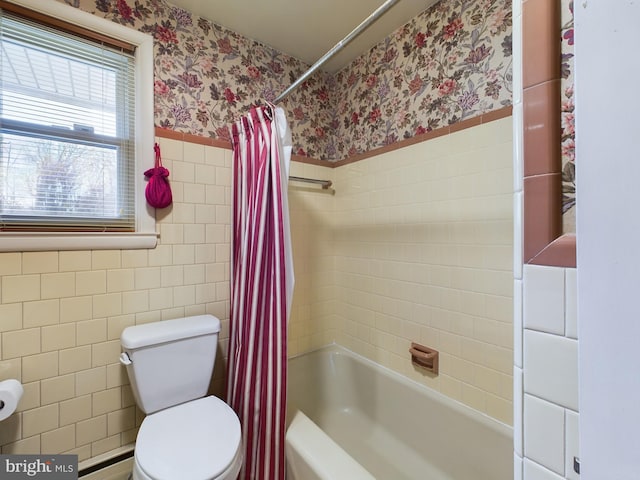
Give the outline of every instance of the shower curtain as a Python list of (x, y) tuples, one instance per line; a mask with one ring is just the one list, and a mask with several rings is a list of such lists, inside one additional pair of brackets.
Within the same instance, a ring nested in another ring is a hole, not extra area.
[(287, 326), (293, 289), (293, 273), (287, 195), (288, 170), (291, 151), (291, 137), (283, 110), (272, 105), (251, 108), (251, 112), (232, 126), (233, 148), (233, 217), (231, 247), (231, 303), (229, 351), (227, 384), (228, 402), (239, 416), (242, 429), (244, 452), (244, 465), (239, 478), (258, 480), (285, 480), (285, 456), (284, 445), (286, 414), (287, 350)]

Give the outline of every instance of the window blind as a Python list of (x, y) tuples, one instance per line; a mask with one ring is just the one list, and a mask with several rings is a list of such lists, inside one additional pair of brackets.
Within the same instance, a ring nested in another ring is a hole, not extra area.
[(1, 67), (0, 94), (0, 231), (135, 231), (135, 130), (135, 66), (133, 54), (125, 49), (41, 23), (2, 9), (0, 17)]

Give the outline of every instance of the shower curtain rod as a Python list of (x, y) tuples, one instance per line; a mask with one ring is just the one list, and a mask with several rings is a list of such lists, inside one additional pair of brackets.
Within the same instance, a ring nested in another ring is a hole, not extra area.
[(277, 104), (289, 95), (294, 90), (314, 73), (328, 60), (341, 50), (357, 36), (391, 8), (391, 7), (400, 0), (387, 0), (352, 31), (340, 41), (318, 60), (300, 77), (275, 99), (273, 103)]

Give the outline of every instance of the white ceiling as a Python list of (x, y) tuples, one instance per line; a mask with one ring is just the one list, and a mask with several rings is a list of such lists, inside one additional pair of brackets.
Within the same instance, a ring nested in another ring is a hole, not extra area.
[[(384, 0), (169, 0), (175, 5), (248, 37), (259, 41), (285, 53), (312, 64), (333, 47), (382, 4)], [(395, 30), (436, 2), (438, 0), (400, 0), (378, 20), (323, 66), (324, 70), (334, 73), (368, 50)]]

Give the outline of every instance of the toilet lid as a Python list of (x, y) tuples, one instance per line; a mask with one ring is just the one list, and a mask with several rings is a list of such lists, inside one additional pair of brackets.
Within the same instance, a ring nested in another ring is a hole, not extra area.
[(142, 423), (136, 440), (135, 455), (138, 464), (144, 472), (152, 478), (159, 480), (174, 480), (182, 478), (192, 480), (207, 480), (217, 477), (231, 464), (239, 448), (241, 441), (240, 423), (235, 413), (226, 403), (213, 395), (160, 411), (147, 416)]

